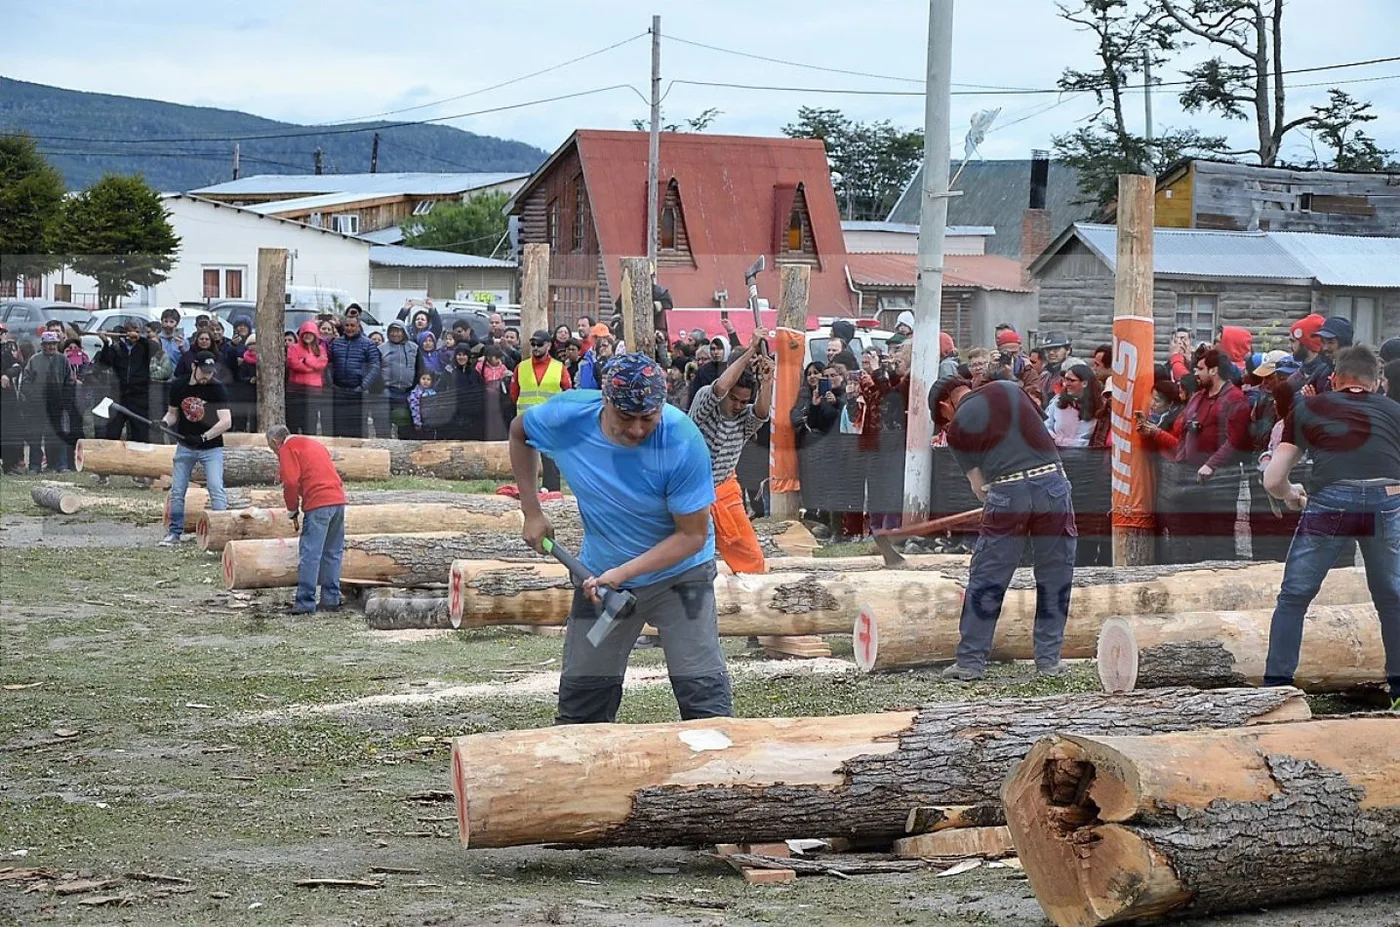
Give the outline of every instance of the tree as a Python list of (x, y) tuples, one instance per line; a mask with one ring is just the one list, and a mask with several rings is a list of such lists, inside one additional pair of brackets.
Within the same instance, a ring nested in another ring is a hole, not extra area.
[(62, 210), (65, 186), (61, 175), (42, 155), (33, 139), (26, 134), (0, 136), (0, 231), (0, 279), (13, 280), (19, 275), (38, 276), (58, 266), (62, 262), (54, 253), (56, 227)]
[(426, 216), (412, 218), (400, 225), (405, 235), (404, 244), (410, 247), (425, 248), (486, 256), (490, 256), (507, 233), (508, 221), (502, 210), (510, 197), (505, 193), (491, 193), (474, 196), (460, 203), (438, 202)]
[(1218, 152), (1224, 148), (1224, 138), (1201, 135), (1197, 130), (1169, 130), (1150, 139), (1129, 129), (1124, 109), (1124, 95), (1146, 71), (1145, 66), (1162, 67), (1176, 46), (1179, 29), (1152, 9), (1129, 0), (1081, 0), (1077, 6), (1058, 4), (1059, 16), (1094, 34), (1098, 63), (1093, 70), (1065, 69), (1057, 85), (1066, 92), (1092, 92), (1101, 108), (1088, 119), (1089, 125), (1053, 138), (1057, 159), (1077, 169), (1079, 189), (1085, 201), (1105, 206), (1117, 196), (1117, 175), (1127, 173), (1158, 173), (1181, 157)]
[(923, 131), (898, 129), (887, 120), (864, 123), (854, 122), (835, 109), (803, 107), (799, 108), (797, 122), (783, 127), (782, 132), (789, 137), (819, 139), (824, 143), (832, 175), (832, 181), (843, 218), (857, 220), (884, 219), (923, 160)]
[(1374, 140), (1361, 131), (1359, 127), (1378, 118), (1371, 110), (1372, 104), (1359, 102), (1343, 91), (1334, 88), (1329, 91), (1329, 103), (1324, 106), (1313, 106), (1315, 139), (1320, 140), (1332, 150), (1331, 161), (1324, 161), (1315, 154), (1311, 166), (1328, 168), (1339, 171), (1378, 171), (1386, 168), (1388, 158), (1394, 151), (1380, 149)]
[[(704, 110), (694, 117), (686, 119), (683, 124), (667, 124), (663, 121), (659, 131), (673, 133), (690, 132), (694, 133), (703, 132), (723, 113), (716, 108), (711, 107)], [(639, 131), (649, 131), (650, 125), (648, 120), (632, 119), (633, 128)], [(661, 119), (664, 120), (664, 108), (660, 111)]]
[(105, 308), (114, 307), (117, 298), (131, 295), (137, 286), (153, 286), (166, 280), (180, 246), (180, 240), (173, 231), (159, 193), (138, 176), (108, 174), (91, 187), (66, 202), (58, 228), (58, 240), (67, 262), (74, 270), (97, 281), (100, 305)]

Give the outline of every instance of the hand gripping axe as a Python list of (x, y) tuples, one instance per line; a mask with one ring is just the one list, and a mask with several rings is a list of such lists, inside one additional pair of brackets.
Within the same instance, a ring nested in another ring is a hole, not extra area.
[[(595, 648), (601, 644), (616, 621), (628, 618), (636, 608), (636, 597), (626, 590), (617, 590), (599, 585), (598, 590), (602, 598), (603, 610), (585, 636)], [(542, 547), (568, 569), (574, 580), (580, 584), (595, 575), (570, 553), (558, 545), (549, 537), (542, 539)]]

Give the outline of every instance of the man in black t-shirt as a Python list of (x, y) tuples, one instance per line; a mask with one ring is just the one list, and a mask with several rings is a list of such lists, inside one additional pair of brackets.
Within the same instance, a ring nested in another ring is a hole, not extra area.
[[(1400, 709), (1400, 404), (1375, 392), (1379, 378), (1379, 361), (1367, 347), (1355, 346), (1337, 352), (1331, 392), (1303, 397), (1286, 419), (1281, 442), (1264, 475), (1265, 488), (1291, 508), (1303, 510), (1289, 553), (1272, 623), (1264, 684), (1291, 686), (1299, 659), (1305, 614), (1344, 543), (1355, 537), (1363, 553), (1368, 584), (1381, 626), (1386, 655), (1385, 672), (1394, 704)], [(1306, 450), (1314, 458), (1310, 487), (1289, 482), (1289, 472)]]
[(162, 420), (166, 426), (174, 428), (180, 439), (174, 455), (169, 503), (170, 520), (168, 534), (159, 542), (163, 546), (172, 546), (181, 540), (184, 527), (185, 494), (195, 465), (202, 465), (210, 498), (210, 510), (221, 511), (227, 507), (223, 476), (223, 434), (231, 428), (232, 420), (228, 394), (224, 385), (214, 379), (219, 363), (211, 352), (199, 352), (194, 359), (190, 377), (172, 382), (168, 409)]
[(1057, 449), (1046, 428), (1039, 408), (1016, 381), (995, 380), (974, 390), (966, 379), (950, 376), (935, 383), (928, 397), (936, 431), (946, 429), (948, 445), (984, 508), (979, 537), (973, 552), (961, 617), (957, 663), (943, 671), (944, 678), (967, 682), (982, 677), (1006, 591), (1029, 537), (1032, 548), (1037, 594), (1033, 654), (1040, 674), (1058, 676), (1066, 670), (1060, 658), (1072, 586), (1077, 534), (1070, 490)]

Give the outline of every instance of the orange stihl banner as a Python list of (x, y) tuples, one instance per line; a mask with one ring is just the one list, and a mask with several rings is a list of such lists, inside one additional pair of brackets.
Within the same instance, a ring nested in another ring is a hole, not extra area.
[[(773, 404), (773, 410), (790, 410), (795, 405), (801, 386), (806, 350), (804, 333), (780, 327), (776, 332), (775, 343), (776, 365)], [(772, 414), (770, 441), (770, 492), (777, 493), (798, 492), (800, 487), (795, 431), (789, 414)]]
[(1114, 527), (1149, 529), (1154, 527), (1155, 487), (1149, 454), (1136, 430), (1136, 419), (1147, 415), (1150, 407), (1154, 377), (1153, 345), (1155, 332), (1153, 319), (1137, 317), (1118, 317), (1113, 323), (1113, 357), (1111, 422), (1112, 430), (1111, 484), (1112, 492), (1112, 523)]

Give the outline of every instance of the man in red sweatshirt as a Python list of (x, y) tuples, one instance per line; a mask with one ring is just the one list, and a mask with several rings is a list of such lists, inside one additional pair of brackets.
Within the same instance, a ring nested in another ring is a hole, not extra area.
[[(341, 479), (325, 446), (311, 437), (291, 434), (285, 426), (277, 425), (265, 432), (268, 444), (279, 457), (279, 471), (288, 517), (300, 530), (297, 592), (290, 614), (309, 614), (317, 611), (316, 591), (318, 584), (321, 590), (320, 611), (337, 611), (341, 604), (340, 575), (344, 546), (346, 497)], [(305, 525), (298, 523), (304, 511)]]

